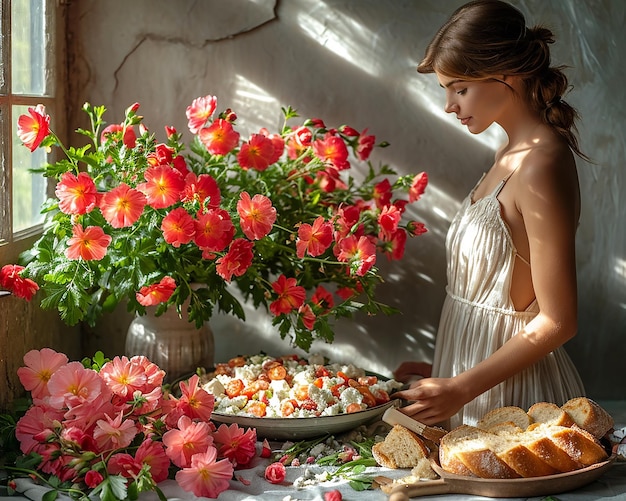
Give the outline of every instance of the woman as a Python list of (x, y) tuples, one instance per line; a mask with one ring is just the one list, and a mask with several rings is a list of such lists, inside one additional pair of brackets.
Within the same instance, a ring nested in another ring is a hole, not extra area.
[(449, 230), (446, 245), (448, 261), (446, 297), (441, 316), (432, 370), (415, 362), (404, 362), (393, 375), (403, 381), (413, 372), (426, 376), (394, 396), (411, 401), (402, 411), (424, 423), (455, 427), (461, 424), (474, 424), (490, 409), (511, 404), (525, 408), (540, 400), (560, 404), (585, 392), (578, 373), (562, 347), (577, 331), (577, 296), (575, 250), (575, 234), (580, 214), (580, 194), (573, 152), (585, 159), (574, 134), (577, 112), (562, 99), (569, 83), (560, 68), (550, 66), (549, 44), (554, 42), (551, 31), (541, 27), (527, 28), (523, 15), (509, 4), (496, 0), (476, 0), (459, 8), (433, 38), (417, 71), (421, 73), (434, 73), (446, 94), (445, 112), (454, 113), (472, 134), (479, 134), (495, 122), (505, 130), (508, 140), (496, 153), (494, 163), (464, 201)]

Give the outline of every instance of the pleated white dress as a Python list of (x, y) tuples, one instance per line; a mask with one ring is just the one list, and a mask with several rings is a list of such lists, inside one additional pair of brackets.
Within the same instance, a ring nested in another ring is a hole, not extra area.
[[(524, 311), (516, 311), (510, 297), (512, 274), (515, 261), (519, 259), (508, 228), (501, 216), (500, 202), (497, 197), (508, 179), (504, 179), (490, 195), (472, 203), (473, 190), (463, 202), (462, 206), (453, 220), (446, 239), (447, 264), (447, 294), (443, 307), (437, 336), (432, 377), (454, 377), (487, 358), (524, 327), (539, 312), (536, 300)], [(584, 388), (578, 372), (563, 348), (559, 348), (537, 363), (486, 392), (464, 406), (448, 423), (451, 429), (462, 424), (474, 425), (487, 411), (497, 407), (514, 405), (527, 409), (534, 403), (542, 401), (553, 402), (560, 405), (572, 397), (584, 395)]]

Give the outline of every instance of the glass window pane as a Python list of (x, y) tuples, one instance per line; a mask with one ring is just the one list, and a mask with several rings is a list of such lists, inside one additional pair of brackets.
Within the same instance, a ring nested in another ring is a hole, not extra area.
[(32, 174), (29, 169), (41, 167), (47, 160), (45, 149), (39, 148), (32, 152), (24, 146), (17, 136), (17, 117), (27, 113), (28, 106), (13, 106), (13, 127), (12, 190), (13, 231), (18, 232), (29, 228), (43, 222), (43, 218), (40, 212), (42, 203), (46, 200), (46, 179), (40, 174)]
[(52, 35), (51, 31), (46, 31), (46, 0), (12, 0), (11, 5), (11, 76), (12, 90), (13, 94), (32, 95), (50, 95), (51, 62), (46, 52), (46, 46), (52, 45), (47, 43)]

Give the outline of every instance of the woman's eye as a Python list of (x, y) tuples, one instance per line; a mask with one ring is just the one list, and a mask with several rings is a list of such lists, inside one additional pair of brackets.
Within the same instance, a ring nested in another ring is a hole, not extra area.
[(463, 89), (462, 89), (458, 91), (457, 92), (458, 95), (464, 95), (466, 93), (467, 89), (465, 88)]

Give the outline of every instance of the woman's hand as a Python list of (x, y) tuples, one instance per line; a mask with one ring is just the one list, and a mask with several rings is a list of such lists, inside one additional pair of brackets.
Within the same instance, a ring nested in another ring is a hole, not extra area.
[(406, 383), (410, 381), (416, 376), (427, 378), (431, 377), (432, 365), (424, 362), (406, 361), (401, 363), (393, 373), (394, 379), (401, 382)]
[(412, 384), (409, 389), (393, 393), (391, 398), (400, 398), (412, 402), (400, 409), (405, 414), (427, 425), (433, 425), (443, 422), (458, 412), (469, 400), (455, 378), (425, 378)]

